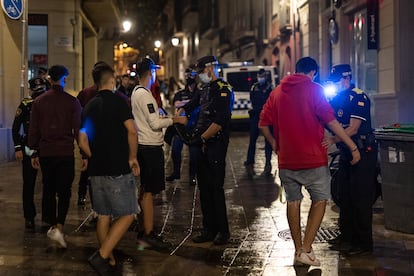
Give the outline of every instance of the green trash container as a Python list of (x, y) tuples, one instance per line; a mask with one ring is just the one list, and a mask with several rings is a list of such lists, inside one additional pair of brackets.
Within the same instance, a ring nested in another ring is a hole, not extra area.
[(411, 128), (412, 125), (406, 125), (402, 127), (398, 125), (382, 129), (376, 131), (376, 138), (379, 143), (380, 161), (381, 169), (382, 187), (384, 210), (385, 228), (406, 233), (414, 233), (414, 127)]

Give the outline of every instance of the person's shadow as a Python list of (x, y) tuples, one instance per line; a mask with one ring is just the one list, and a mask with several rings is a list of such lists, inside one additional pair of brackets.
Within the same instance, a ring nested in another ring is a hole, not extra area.
[(310, 271), (308, 271), (309, 267), (310, 267), (309, 265), (301, 266), (294, 265), (294, 268), (297, 276), (321, 276), (322, 274), (322, 270), (319, 268), (313, 269)]

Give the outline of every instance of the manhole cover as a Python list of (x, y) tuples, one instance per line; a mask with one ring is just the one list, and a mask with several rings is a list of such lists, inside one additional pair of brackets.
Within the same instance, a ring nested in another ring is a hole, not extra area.
[[(327, 242), (327, 241), (336, 237), (340, 234), (339, 229), (335, 228), (320, 228), (318, 231), (314, 242), (319, 243)], [(289, 229), (285, 229), (278, 232), (278, 237), (286, 241), (288, 241), (292, 240), (290, 231)], [(302, 232), (302, 236), (304, 236), (304, 232), (305, 230), (303, 227)]]

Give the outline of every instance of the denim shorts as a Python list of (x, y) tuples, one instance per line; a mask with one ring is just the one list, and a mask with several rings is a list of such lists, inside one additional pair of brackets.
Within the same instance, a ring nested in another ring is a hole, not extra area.
[(330, 185), (330, 177), (329, 170), (327, 166), (324, 166), (316, 168), (310, 169), (296, 170), (280, 169), (279, 174), (281, 181), (286, 193), (286, 201), (293, 201), (300, 200), (304, 197), (301, 190), (303, 185), (309, 193), (312, 201), (324, 200), (328, 200), (331, 198)]
[(132, 173), (116, 176), (90, 176), (93, 199), (93, 210), (99, 215), (107, 215), (117, 217), (139, 213), (139, 209), (137, 199), (137, 189), (134, 176)]

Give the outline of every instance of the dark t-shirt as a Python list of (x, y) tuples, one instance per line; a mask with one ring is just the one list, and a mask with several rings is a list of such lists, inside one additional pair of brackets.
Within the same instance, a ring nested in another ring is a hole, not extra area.
[(353, 84), (348, 90), (342, 91), (336, 96), (332, 99), (330, 103), (334, 110), (336, 118), (343, 127), (345, 128), (349, 127), (351, 118), (357, 119), (361, 120), (361, 124), (356, 135), (364, 135), (372, 133), (370, 110), (370, 101), (366, 94), (361, 90), (357, 88)]
[(129, 119), (133, 119), (131, 111), (125, 101), (120, 97), (108, 90), (98, 91), (98, 95), (87, 104), (82, 113), (82, 130), (87, 133), (92, 156), (89, 160), (88, 169), (89, 175), (94, 176), (113, 176), (130, 173), (131, 172), (128, 161), (129, 155), (129, 148), (127, 132), (124, 122)]

